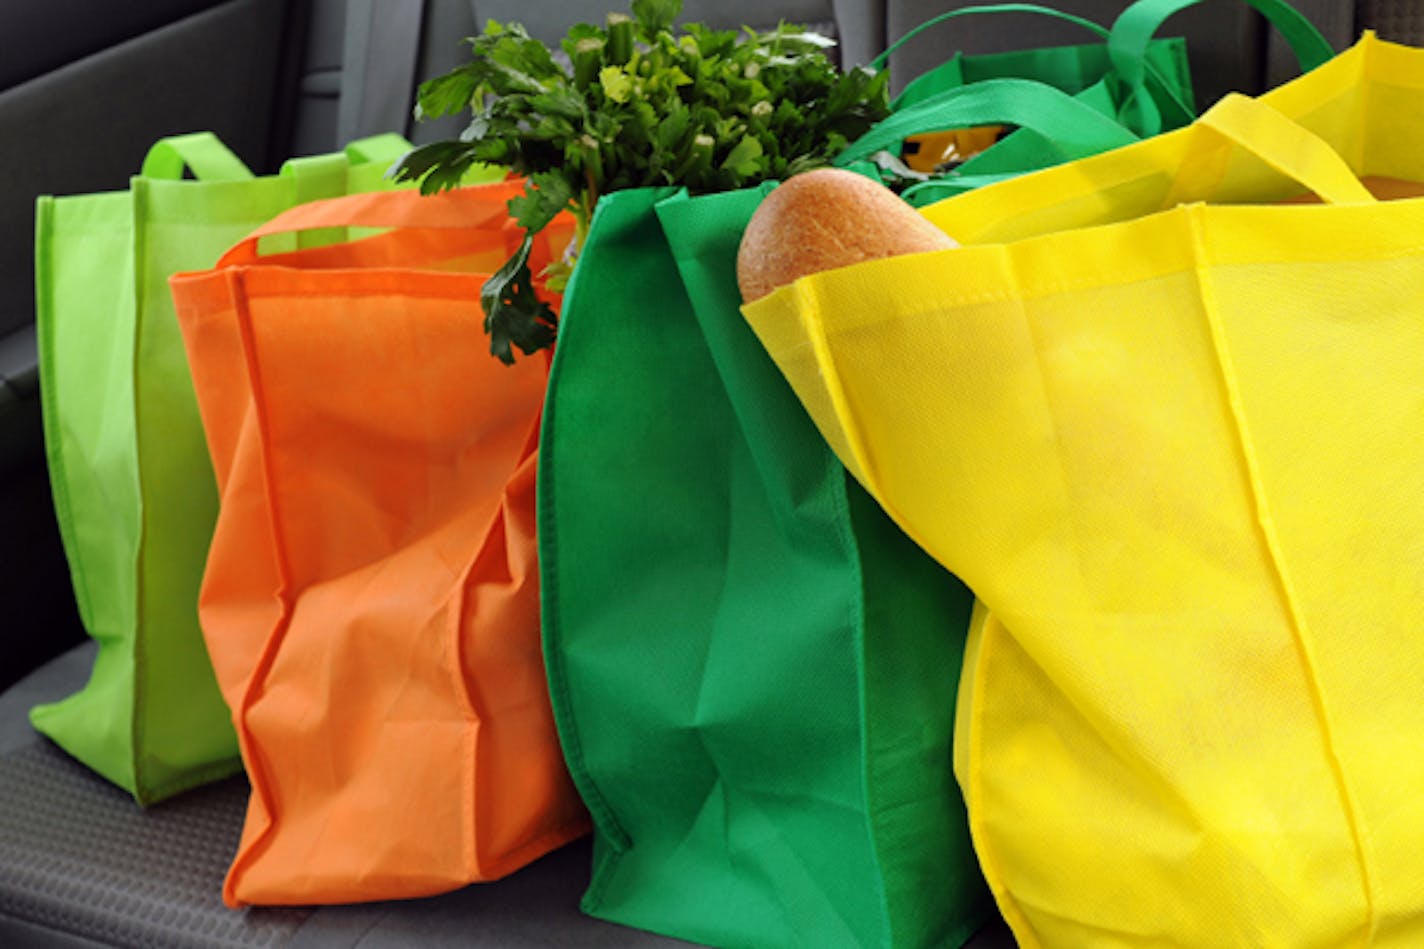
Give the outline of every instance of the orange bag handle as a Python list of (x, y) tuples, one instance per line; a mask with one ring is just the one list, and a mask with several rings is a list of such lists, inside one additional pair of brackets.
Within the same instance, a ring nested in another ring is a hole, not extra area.
[(277, 216), (252, 232), (228, 250), (218, 262), (217, 268), (255, 263), (284, 255), (263, 255), (258, 252), (258, 241), (265, 236), (317, 229), (348, 227), (389, 228), (404, 230), (487, 230), (502, 228), (512, 219), (507, 204), (510, 199), (524, 192), (524, 182), (520, 179), (509, 179), (498, 183), (473, 185), (425, 196), (409, 190), (369, 192), (302, 204)]

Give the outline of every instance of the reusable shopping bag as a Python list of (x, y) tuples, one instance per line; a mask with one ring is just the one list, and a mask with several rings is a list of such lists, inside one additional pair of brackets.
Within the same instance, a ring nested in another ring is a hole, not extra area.
[[(939, 15), (904, 35), (873, 63), (882, 67), (896, 50), (925, 31), (960, 16), (1004, 13), (1045, 15), (1067, 20), (1097, 34), (1104, 42), (972, 56), (957, 53), (940, 66), (912, 80), (893, 103), (894, 114), (847, 148), (836, 163), (879, 178), (895, 178), (877, 167), (875, 156), (885, 150), (897, 155), (909, 138), (931, 146), (935, 130), (1003, 127), (1012, 133), (965, 159), (950, 171), (902, 188), (905, 199), (918, 207), (1001, 179), (1101, 152), (1186, 124), (1196, 114), (1185, 41), (1180, 38), (1156, 39), (1154, 35), (1170, 15), (1198, 0), (1140, 0), (1124, 9), (1110, 30), (1087, 19), (1037, 5), (1015, 3), (965, 7)], [(1310, 21), (1285, 0), (1249, 0), (1281, 33), (1305, 72), (1332, 58), (1334, 50)], [(954, 110), (958, 92), (977, 85), (1000, 101), (997, 112), (978, 126), (967, 126)], [(1075, 103), (1055, 102), (1027, 110), (1021, 99), (1024, 80), (1053, 87)]]
[(238, 769), (237, 746), (199, 633), (196, 605), (200, 577), (218, 502), (166, 280), (176, 271), (210, 266), (238, 237), (298, 202), (383, 187), (383, 171), (410, 146), (397, 135), (377, 136), (353, 144), (343, 153), (290, 160), (277, 176), (257, 178), (210, 132), (162, 139), (153, 146), (128, 191), (38, 199), (36, 235), (37, 321), (42, 406), (53, 497), (81, 620), (99, 648), (91, 678), (78, 693), (32, 710), (32, 724), (75, 757), (147, 805)]
[[(219, 487), (220, 509), (199, 603), (203, 632), (237, 731), (252, 790), (245, 827), (223, 890), (228, 905), (344, 902), (421, 896), (503, 876), (588, 830), (587, 816), (567, 775), (554, 727), (541, 655), (534, 481), (538, 424), (548, 366), (536, 359), (508, 368), (489, 357), (478, 301), (481, 285), (522, 239), (505, 206), (524, 184), (514, 180), (426, 197), (407, 189), (312, 203), (281, 215), (227, 252), (211, 270), (174, 276), (172, 288)], [(364, 240), (272, 256), (257, 254), (259, 237), (332, 227), (390, 228)], [(550, 261), (555, 233), (566, 241), (571, 228), (554, 225), (533, 248), (536, 270)]]
[[(954, 750), (978, 853), (1003, 912), (1021, 945), (1416, 946), (1424, 926), (1424, 703), (1419, 702), (1424, 666), (1424, 396), (1416, 380), (1424, 346), (1424, 198), (1376, 201), (1359, 178), (1382, 194), (1424, 195), (1424, 53), (1366, 37), (1343, 56), (1258, 100), (1229, 96), (1190, 128), (933, 205), (924, 213), (967, 247), (874, 262), (809, 277), (744, 309), (751, 324), (841, 458), (904, 529), (967, 583), (980, 600), (962, 674)], [(1294, 201), (1312, 190), (1324, 204)]]
[(624, 924), (719, 946), (832, 945), (959, 945), (993, 913), (970, 848), (962, 805), (951, 771), (950, 736), (958, 661), (971, 605), (965, 589), (911, 544), (845, 474), (739, 316), (735, 258), (740, 236), (765, 188), (691, 198), (678, 189), (637, 189), (601, 197), (562, 308), (540, 449), (539, 498), (545, 649), (555, 711), (569, 767), (595, 822), (595, 859), (584, 911)]

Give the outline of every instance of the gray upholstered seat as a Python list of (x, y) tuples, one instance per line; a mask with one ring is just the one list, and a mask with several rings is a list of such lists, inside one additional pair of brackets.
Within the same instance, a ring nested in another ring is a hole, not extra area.
[(497, 946), (675, 946), (683, 943), (591, 919), (578, 913), (578, 901), (588, 880), (591, 857), (588, 839), (563, 848), (506, 879), (433, 898), (337, 907), (255, 908), (236, 913), (221, 905), (221, 884), (241, 831), (248, 793), (247, 782), (239, 776), (190, 792), (146, 810), (31, 730), (25, 717), (29, 706), (67, 694), (82, 684), (93, 661), (93, 648), (86, 644), (55, 659), (0, 696), (0, 947), (95, 945), (196, 947)]

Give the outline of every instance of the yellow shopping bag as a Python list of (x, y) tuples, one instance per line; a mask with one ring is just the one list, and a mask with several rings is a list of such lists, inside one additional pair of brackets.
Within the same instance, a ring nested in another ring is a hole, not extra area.
[[(1230, 96), (1188, 129), (939, 203), (924, 213), (970, 247), (861, 264), (807, 278), (746, 308), (747, 317), (840, 457), (910, 535), (968, 583), (980, 599), (958, 700), (956, 763), (980, 860), (1022, 946), (1424, 946), (1424, 249), (1424, 199), (1375, 200), (1360, 179), (1387, 196), (1422, 193), (1424, 176), (1424, 53), (1365, 37), (1353, 50), (1259, 100)], [(1310, 190), (1323, 204), (1283, 203)]]

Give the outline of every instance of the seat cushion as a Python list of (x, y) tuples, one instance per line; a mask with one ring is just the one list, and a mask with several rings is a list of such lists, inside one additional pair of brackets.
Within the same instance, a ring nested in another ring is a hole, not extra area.
[(560, 850), (503, 880), (427, 899), (332, 907), (226, 909), (220, 899), (222, 879), (239, 840), (249, 788), (242, 776), (200, 788), (145, 810), (32, 730), (26, 717), (30, 706), (64, 696), (83, 684), (93, 663), (94, 645), (87, 642), (41, 667), (0, 695), (0, 886), (0, 946), (294, 946), (545, 946), (674, 946), (687, 944), (595, 920), (579, 913), (578, 902), (588, 882), (592, 856), (587, 838)]
[[(192, 791), (145, 810), (31, 729), (27, 717), (29, 707), (68, 695), (83, 684), (93, 664), (95, 646), (87, 642), (50, 661), (0, 695), (0, 893), (0, 946), (66, 949), (101, 946), (288, 947), (295, 949), (360, 946), (369, 949), (566, 946), (647, 949), (691, 944), (611, 924), (581, 914), (577, 905), (589, 881), (592, 858), (589, 837), (570, 844), (504, 879), (429, 898), (332, 907), (260, 907), (232, 912), (221, 903), (221, 883), (240, 836), (249, 787), (242, 775)], [(975, 937), (966, 949), (1009, 949), (1015, 944), (1006, 927), (998, 920)]]

